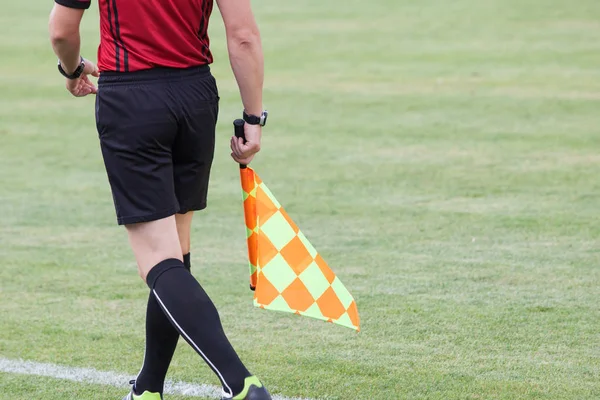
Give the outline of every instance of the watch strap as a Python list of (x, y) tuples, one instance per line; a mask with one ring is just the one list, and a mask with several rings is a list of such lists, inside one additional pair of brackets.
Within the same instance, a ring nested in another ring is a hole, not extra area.
[(247, 114), (244, 109), (243, 116), (243, 120), (247, 123), (251, 125), (259, 125), (263, 126), (266, 124), (268, 113), (266, 110), (262, 112), (260, 116), (253, 115), (251, 114)]
[(64, 70), (61, 64), (61, 60), (58, 60), (58, 69), (59, 71), (65, 78), (70, 79), (76, 79), (80, 77), (82, 75), (85, 68), (85, 60), (80, 55), (80, 62), (78, 66), (75, 71), (71, 74), (67, 74)]

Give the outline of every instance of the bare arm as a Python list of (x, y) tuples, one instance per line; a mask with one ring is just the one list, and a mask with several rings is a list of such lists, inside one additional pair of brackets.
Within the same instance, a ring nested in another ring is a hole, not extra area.
[(244, 107), (247, 113), (259, 116), (262, 111), (262, 96), (264, 72), (264, 61), (260, 35), (254, 16), (251, 9), (250, 0), (217, 0), (218, 5), (225, 25), (230, 62), (239, 87)]
[[(249, 114), (259, 116), (262, 111), (262, 103), (264, 72), (264, 61), (260, 35), (254, 16), (251, 9), (250, 0), (217, 0), (218, 5), (225, 25), (230, 62), (239, 88), (245, 111)], [(231, 137), (232, 156), (238, 163), (249, 164), (260, 149), (261, 135), (262, 131), (260, 126), (246, 124), (244, 129), (247, 143), (240, 138)]]
[[(76, 70), (80, 63), (80, 24), (85, 10), (81, 8), (77, 8), (67, 7), (60, 4), (55, 4), (51, 12), (49, 22), (49, 31), (51, 44), (55, 53), (59, 59), (63, 69), (67, 74), (71, 74)], [(85, 66), (83, 74), (79, 79), (67, 79), (66, 84), (67, 88), (73, 95), (78, 97), (93, 93), (96, 93), (96, 87), (91, 83), (87, 77), (88, 73), (98, 77), (98, 70), (94, 63), (85, 60)]]
[(50, 38), (54, 52), (60, 60), (64, 70), (68, 73), (72, 73), (76, 69), (80, 62), (80, 33), (79, 29), (84, 10), (66, 7), (59, 4), (55, 4), (50, 14), (49, 27)]

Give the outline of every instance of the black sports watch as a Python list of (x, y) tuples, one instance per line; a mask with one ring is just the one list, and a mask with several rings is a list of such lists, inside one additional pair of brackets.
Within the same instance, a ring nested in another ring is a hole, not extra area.
[(268, 113), (266, 110), (262, 112), (260, 116), (258, 116), (247, 114), (244, 110), (243, 115), (243, 120), (247, 123), (251, 125), (256, 125), (265, 126), (267, 121)]
[(85, 66), (85, 61), (82, 56), (81, 58), (80, 56), (80, 64), (72, 74), (67, 74), (64, 70), (61, 64), (61, 60), (58, 60), (58, 69), (59, 71), (65, 78), (70, 79), (76, 79), (80, 77), (83, 73)]

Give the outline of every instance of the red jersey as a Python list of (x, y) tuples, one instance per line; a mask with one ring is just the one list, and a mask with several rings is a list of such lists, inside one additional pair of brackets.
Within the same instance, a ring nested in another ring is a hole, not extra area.
[[(209, 48), (208, 25), (213, 6), (213, 0), (99, 0), (100, 18), (100, 43), (97, 63), (100, 71), (126, 72), (161, 67), (184, 68), (212, 63), (213, 59)], [(59, 4), (67, 7), (85, 9), (89, 8), (91, 0), (54, 0)]]

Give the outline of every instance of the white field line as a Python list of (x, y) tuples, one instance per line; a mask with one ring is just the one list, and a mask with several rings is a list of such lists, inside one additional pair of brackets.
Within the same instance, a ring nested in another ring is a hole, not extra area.
[[(104, 385), (124, 388), (124, 396), (130, 387), (128, 383), (132, 376), (109, 371), (100, 371), (90, 368), (84, 368), (70, 367), (47, 363), (40, 363), (31, 361), (15, 360), (0, 357), (0, 372), (20, 374), (46, 377), (90, 384)], [(195, 397), (212, 398), (221, 399), (221, 388), (213, 385), (199, 384), (181, 382), (165, 381), (165, 394), (173, 394)], [(282, 396), (274, 395), (273, 400), (314, 400), (312, 399), (291, 398)]]

